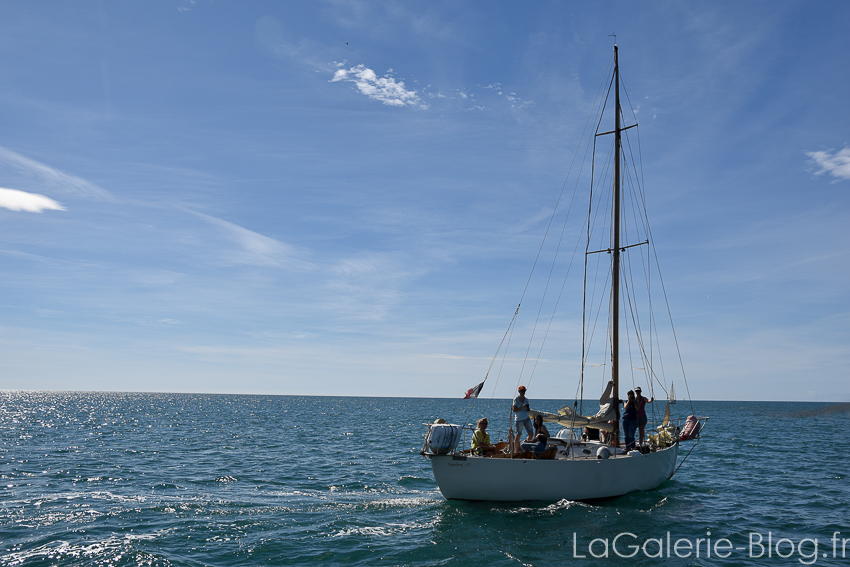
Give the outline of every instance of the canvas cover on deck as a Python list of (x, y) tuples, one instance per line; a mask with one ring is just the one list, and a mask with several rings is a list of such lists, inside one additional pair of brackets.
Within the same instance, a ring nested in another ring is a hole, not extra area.
[(541, 415), (544, 422), (553, 423), (557, 423), (563, 426), (572, 427), (588, 427), (598, 429), (605, 431), (613, 431), (613, 424), (607, 422), (616, 420), (616, 406), (614, 405), (620, 401), (612, 399), (611, 394), (613, 387), (613, 382), (609, 381), (605, 390), (599, 400), (600, 406), (599, 410), (594, 416), (583, 416), (575, 413), (570, 406), (565, 406), (559, 410), (557, 414), (535, 410), (530, 410), (528, 415), (532, 416)]

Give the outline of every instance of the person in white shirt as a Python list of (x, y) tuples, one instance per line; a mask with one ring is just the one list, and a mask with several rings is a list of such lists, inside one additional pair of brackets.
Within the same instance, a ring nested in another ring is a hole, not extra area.
[(520, 431), (524, 428), (529, 438), (535, 433), (528, 412), (530, 408), (530, 401), (525, 397), (526, 387), (522, 385), (518, 387), (518, 396), (513, 400), (512, 410), (515, 415), (515, 426), (516, 430), (515, 445), (515, 452), (519, 452), (520, 444), (523, 440)]

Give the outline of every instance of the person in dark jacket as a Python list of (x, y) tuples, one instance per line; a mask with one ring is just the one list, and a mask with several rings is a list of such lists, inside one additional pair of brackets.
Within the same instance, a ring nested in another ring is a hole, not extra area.
[(638, 415), (637, 404), (635, 396), (635, 392), (630, 390), (627, 394), (628, 398), (624, 403), (622, 418), (625, 444), (625, 448), (627, 451), (635, 448), (635, 433), (638, 427)]
[(548, 430), (543, 423), (543, 419), (541, 415), (537, 414), (533, 419), (534, 429), (533, 437), (531, 437), (530, 441), (521, 443), (521, 446), (524, 451), (530, 451), (540, 453), (546, 449), (550, 435)]

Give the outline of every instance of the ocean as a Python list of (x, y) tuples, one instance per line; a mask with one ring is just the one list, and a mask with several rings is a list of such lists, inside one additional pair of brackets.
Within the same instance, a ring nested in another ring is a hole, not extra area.
[[(509, 401), (437, 399), (0, 391), (0, 475), (3, 479), (0, 518), (0, 565), (216, 565), (485, 565), (530, 566), (627, 564), (714, 565), (850, 565), (850, 491), (847, 440), (849, 408), (821, 403), (763, 402), (693, 402), (693, 412), (711, 417), (702, 439), (673, 478), (658, 489), (591, 503), (565, 501), (512, 503), (446, 501), (438, 491), (427, 459), (419, 455), (426, 423), (440, 417), (456, 423), (489, 416), (493, 438), (506, 431)], [(533, 399), (535, 408), (555, 410), (567, 401)], [(681, 400), (674, 410), (683, 417), (692, 412), (689, 402)], [(692, 445), (683, 443), (680, 460)]]

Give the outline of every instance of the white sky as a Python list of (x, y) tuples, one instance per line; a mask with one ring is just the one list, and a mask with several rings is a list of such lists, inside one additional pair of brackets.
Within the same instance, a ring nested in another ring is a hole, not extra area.
[[(850, 72), (846, 43), (850, 4), (843, 2), (598, 3), (214, 2), (180, 0), (155, 3), (10, 3), (0, 22), (0, 294), (0, 389), (106, 390), (455, 397), (481, 381), (517, 302), (610, 54), (617, 32), (623, 78), (639, 122), (648, 205), (692, 396), (698, 399), (849, 401), (850, 350), (850, 198)], [(535, 373), (529, 398), (568, 398), (575, 394), (576, 361), (556, 348)], [(507, 373), (481, 395), (511, 396), (518, 377)], [(568, 319), (553, 330), (552, 344), (575, 339)]]

